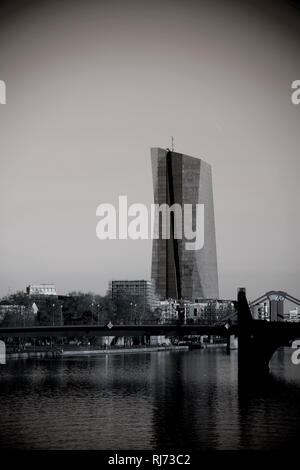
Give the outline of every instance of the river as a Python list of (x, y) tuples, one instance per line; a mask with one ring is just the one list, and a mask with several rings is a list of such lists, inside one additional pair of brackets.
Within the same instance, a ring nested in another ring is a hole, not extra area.
[(10, 361), (5, 365), (0, 366), (0, 448), (13, 449), (123, 449), (172, 450), (281, 449), (289, 449), (297, 445), (300, 428), (300, 367), (291, 363), (291, 349), (280, 349), (271, 360), (271, 374), (264, 380), (253, 380), (242, 384), (238, 382), (237, 365), (237, 352), (233, 350), (229, 356), (222, 348), (209, 348), (204, 350), (124, 354), (104, 356)]

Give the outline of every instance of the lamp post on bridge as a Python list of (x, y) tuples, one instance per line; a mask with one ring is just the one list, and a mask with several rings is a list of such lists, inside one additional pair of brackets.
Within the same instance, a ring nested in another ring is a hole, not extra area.
[(52, 326), (54, 326), (54, 310), (55, 304), (52, 304)]
[[(132, 306), (134, 309), (134, 317), (136, 314), (136, 308), (137, 304), (131, 301), (130, 304), (130, 321), (133, 322), (133, 311)], [(136, 318), (135, 319), (136, 321)]]
[(94, 302), (93, 302), (90, 304), (91, 308), (91, 324), (95, 323), (94, 322)]
[(102, 305), (98, 303), (97, 306), (97, 323), (99, 327), (100, 321), (100, 312), (104, 309), (103, 305)]
[(24, 308), (23, 310), (21, 305), (19, 308), (20, 309), (20, 313), (23, 318), (23, 325), (25, 329), (26, 323), (25, 310)]

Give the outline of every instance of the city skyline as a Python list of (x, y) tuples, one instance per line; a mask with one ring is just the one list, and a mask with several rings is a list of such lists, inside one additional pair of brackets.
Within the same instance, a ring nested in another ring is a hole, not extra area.
[(98, 466), (129, 464), (137, 469), (201, 464), (205, 456), (231, 459), (246, 450), (247, 456), (257, 451), (286, 455), (297, 448), (300, 432), (300, 263), (299, 245), (300, 157), (300, 7), (295, 0), (65, 0), (1, 0), (0, 5), (0, 217), (0, 448), (9, 456), (33, 457), (71, 455), (98, 456)]
[(60, 8), (41, 2), (15, 12), (4, 12), (0, 17), (1, 80), (6, 81), (7, 103), (0, 107), (1, 150), (0, 171), (0, 259), (0, 296), (18, 290), (31, 283), (56, 283), (61, 293), (75, 290), (92, 291), (104, 294), (110, 279), (150, 279), (152, 241), (138, 240), (99, 241), (95, 236), (96, 208), (102, 202), (116, 203), (119, 194), (127, 194), (129, 203), (140, 201), (150, 206), (153, 198), (149, 147), (170, 147), (172, 134), (175, 139), (175, 151), (196, 155), (212, 164), (213, 174), (220, 298), (235, 298), (237, 286), (246, 286), (251, 299), (271, 289), (281, 289), (299, 297), (299, 221), (297, 203), (299, 199), (299, 107), (291, 103), (291, 83), (300, 77), (299, 50), (300, 25), (292, 7), (282, 4), (280, 11), (270, 2), (246, 2), (246, 7), (240, 8), (238, 2), (219, 3), (217, 11), (215, 2), (166, 3), (153, 2), (149, 5), (131, 1), (116, 8), (108, 2), (86, 2), (71, 13), (64, 3)]

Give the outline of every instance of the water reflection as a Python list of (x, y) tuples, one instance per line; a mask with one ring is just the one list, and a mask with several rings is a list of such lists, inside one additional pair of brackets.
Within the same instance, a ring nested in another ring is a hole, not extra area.
[(253, 380), (246, 383), (238, 383), (237, 368), (237, 355), (235, 351), (229, 356), (223, 350), (208, 349), (189, 352), (165, 352), (144, 354), (140, 353), (123, 355), (55, 360), (12, 362), (0, 369), (0, 394), (1, 404), (0, 427), (0, 444), (2, 448), (39, 449), (171, 449), (182, 450), (260, 448), (287, 448), (295, 445), (300, 426), (300, 368), (290, 362), (290, 350), (278, 351), (271, 364), (272, 374), (264, 382)]
[(295, 448), (298, 439), (300, 428), (300, 368), (292, 364), (291, 359), (291, 349), (286, 348), (279, 350), (275, 353), (270, 365), (271, 373), (265, 377), (253, 378), (246, 382), (240, 382), (238, 399), (239, 407), (240, 434), (239, 447), (242, 448), (280, 450)]

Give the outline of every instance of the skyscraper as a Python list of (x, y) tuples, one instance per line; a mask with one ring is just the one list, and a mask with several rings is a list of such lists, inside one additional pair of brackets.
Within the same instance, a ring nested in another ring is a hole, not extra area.
[(164, 204), (172, 205), (177, 203), (183, 208), (185, 204), (190, 204), (195, 208), (197, 204), (204, 204), (204, 246), (198, 250), (188, 250), (184, 239), (177, 239), (174, 235), (174, 220), (161, 215), (161, 227), (170, 222), (171, 226), (169, 239), (162, 239), (160, 230), (160, 235), (158, 239), (153, 239), (152, 264), (152, 271), (151, 275), (156, 293), (161, 298), (172, 298), (193, 300), (197, 298), (217, 298), (219, 294), (218, 289), (218, 279), (213, 198), (211, 166), (203, 160), (175, 152), (159, 148), (151, 148), (151, 154), (154, 192), (154, 202), (159, 205)]

